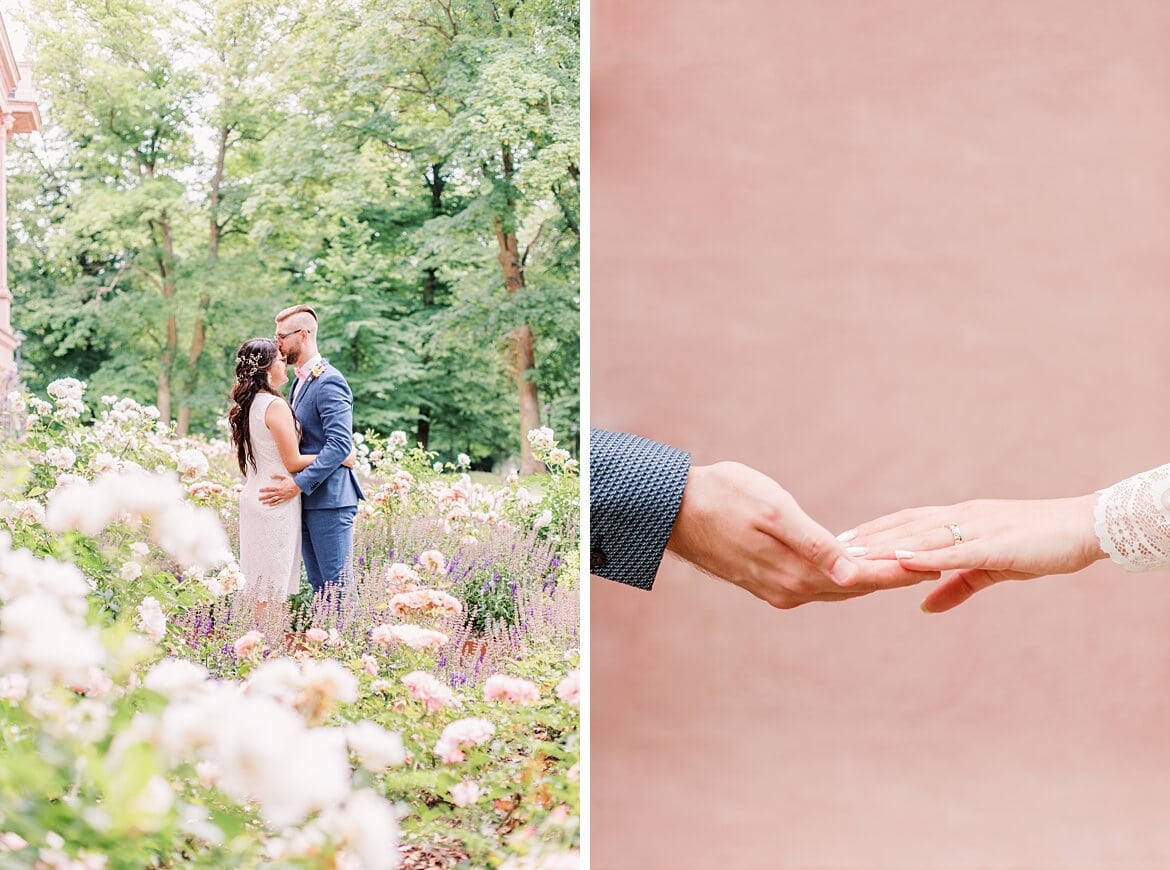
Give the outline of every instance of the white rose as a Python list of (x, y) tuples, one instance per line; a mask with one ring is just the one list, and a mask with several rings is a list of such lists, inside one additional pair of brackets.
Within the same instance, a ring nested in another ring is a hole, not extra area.
[(390, 768), (404, 764), (406, 760), (406, 751), (401, 736), (369, 721), (362, 721), (345, 728), (346, 739), (351, 750), (358, 758), (363, 767), (373, 772), (380, 773)]
[(552, 429), (548, 427), (538, 427), (540, 428), (530, 430), (527, 435), (528, 441), (533, 447), (540, 448), (552, 448), (554, 441), (554, 434)]
[(186, 449), (179, 452), (176, 458), (180, 473), (184, 482), (191, 482), (206, 474), (209, 469), (209, 464), (205, 455), (197, 449)]
[(45, 460), (50, 464), (62, 470), (67, 469), (72, 467), (76, 461), (76, 455), (74, 451), (67, 447), (54, 447), (47, 450), (45, 456)]
[(476, 782), (470, 780), (466, 780), (451, 787), (450, 792), (452, 796), (452, 802), (459, 807), (465, 807), (475, 803), (482, 794), (482, 790)]
[(137, 608), (139, 628), (152, 640), (156, 642), (162, 639), (165, 634), (167, 626), (166, 618), (158, 601), (151, 596), (146, 596)]

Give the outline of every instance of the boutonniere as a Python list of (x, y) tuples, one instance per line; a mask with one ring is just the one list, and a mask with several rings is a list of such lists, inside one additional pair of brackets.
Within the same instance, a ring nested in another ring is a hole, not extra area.
[(325, 372), (327, 365), (324, 361), (316, 363), (310, 370), (309, 377), (310, 380), (314, 380), (319, 377)]

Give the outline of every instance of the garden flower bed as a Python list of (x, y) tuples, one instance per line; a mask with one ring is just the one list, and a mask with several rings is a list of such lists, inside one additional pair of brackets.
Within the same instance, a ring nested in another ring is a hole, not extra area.
[(444, 464), (396, 432), (389, 439), (361, 438), (359, 469), (368, 498), (357, 518), (352, 582), (336, 600), (313, 600), (307, 591), (258, 611), (235, 561), (237, 479), (226, 442), (175, 438), (153, 409), (113, 396), (87, 406), (82, 383), (66, 378), (49, 386), (49, 400), (12, 396), (26, 419), (23, 435), (4, 444), (0, 520), (0, 822), (0, 861), (4, 866), (109, 868), (294, 866), (342, 868), (425, 867), (576, 867), (579, 840), (578, 533), (576, 464), (544, 428), (529, 437), (551, 472), (535, 481), (475, 482), (466, 472), (465, 456)]

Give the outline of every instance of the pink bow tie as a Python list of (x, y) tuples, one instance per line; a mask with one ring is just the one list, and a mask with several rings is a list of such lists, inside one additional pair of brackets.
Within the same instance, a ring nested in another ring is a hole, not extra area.
[(307, 364), (305, 367), (299, 367), (295, 368), (295, 373), (298, 381), (303, 381), (309, 372)]

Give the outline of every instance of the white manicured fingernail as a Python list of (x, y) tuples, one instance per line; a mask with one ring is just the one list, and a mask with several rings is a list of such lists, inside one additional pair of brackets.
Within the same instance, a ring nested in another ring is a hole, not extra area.
[(843, 586), (848, 585), (851, 581), (855, 579), (858, 573), (858, 567), (847, 559), (837, 558), (829, 574), (836, 584)]
[(867, 547), (856, 546), (851, 547), (847, 547), (845, 551), (849, 556), (864, 556), (868, 551)]
[(838, 535), (837, 537), (840, 542), (845, 543), (854, 539), (857, 535), (857, 529), (852, 529)]
[(901, 550), (895, 550), (895, 556), (897, 560), (915, 559), (915, 554), (913, 551)]

